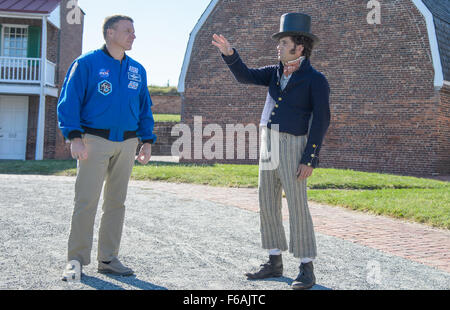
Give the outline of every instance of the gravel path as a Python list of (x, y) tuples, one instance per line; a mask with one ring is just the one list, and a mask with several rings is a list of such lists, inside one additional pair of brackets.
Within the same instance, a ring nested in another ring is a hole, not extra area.
[[(85, 267), (82, 283), (66, 283), (59, 280), (65, 263), (67, 241), (73, 205), (73, 191), (75, 178), (67, 177), (0, 175), (0, 289), (91, 289), (198, 290), (202, 289), (223, 290), (286, 290), (298, 274), (298, 261), (289, 254), (284, 254), (285, 277), (260, 281), (248, 281), (243, 274), (254, 269), (267, 259), (267, 253), (260, 248), (259, 219), (258, 213), (206, 200), (187, 198), (168, 192), (152, 189), (152, 182), (131, 182), (127, 202), (127, 211), (120, 255), (121, 260), (135, 270), (136, 276), (130, 277), (108, 276), (96, 273), (96, 263)], [(317, 233), (318, 257), (315, 263), (318, 290), (381, 289), (450, 289), (450, 273), (338, 238)], [(96, 261), (97, 235), (101, 212), (100, 206), (97, 214), (92, 261)], [(284, 224), (288, 233), (288, 223)]]

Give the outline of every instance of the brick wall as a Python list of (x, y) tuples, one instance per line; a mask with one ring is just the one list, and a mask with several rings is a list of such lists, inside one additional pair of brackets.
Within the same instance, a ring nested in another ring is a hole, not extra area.
[[(67, 9), (67, 4), (68, 0), (63, 0), (61, 4), (61, 12), (60, 16), (61, 28), (59, 43), (59, 63), (57, 75), (57, 78), (60, 88), (62, 85), (67, 72), (72, 62), (82, 54), (82, 40), (84, 28), (84, 14), (81, 14), (81, 24), (70, 24), (66, 22), (66, 17), (70, 9)], [(55, 151), (54, 158), (63, 159), (71, 158), (69, 145), (65, 143), (65, 140), (56, 122), (54, 138), (55, 138)]]
[(46, 116), (45, 123), (44, 146), (44, 159), (55, 159), (57, 144), (56, 146), (58, 130), (57, 111), (57, 98), (47, 96), (46, 99)]
[(36, 147), (37, 125), (38, 114), (39, 102), (39, 96), (29, 96), (29, 105), (27, 135), (26, 159), (27, 160), (34, 160), (35, 158)]
[[(58, 136), (59, 132), (54, 129), (57, 128), (57, 114), (56, 112), (57, 98), (46, 96), (46, 115), (45, 119), (44, 142), (44, 159), (54, 159), (56, 155)], [(39, 96), (29, 96), (28, 130), (27, 135), (27, 139), (26, 160), (35, 160), (37, 127), (39, 103)]]
[(441, 89), (440, 96), (440, 101), (438, 115), (438, 128), (437, 132), (439, 135), (439, 145), (436, 156), (433, 159), (433, 160), (438, 168), (436, 169), (443, 174), (450, 175), (450, 142), (449, 144), (450, 136), (450, 85), (446, 85)]
[[(84, 14), (81, 14), (81, 24), (71, 24), (67, 23), (66, 18), (69, 11), (67, 8), (67, 4), (68, 0), (63, 0), (61, 4), (61, 12), (60, 16), (61, 30), (59, 45), (60, 46), (58, 76), (61, 86), (63, 82), (68, 69), (73, 61), (81, 55), (82, 51), (82, 40), (84, 28)], [(101, 33), (101, 29), (98, 29), (98, 32)]]
[[(276, 44), (270, 36), (279, 30), (279, 18), (283, 13), (295, 11), (307, 13), (313, 17), (312, 31), (321, 38), (321, 42), (313, 52), (311, 60), (312, 65), (327, 76), (332, 90), (331, 97), (332, 122), (321, 152), (321, 167), (331, 167), (415, 175), (429, 175), (433, 173), (444, 173), (443, 163), (449, 157), (438, 150), (448, 149), (449, 141), (437, 134), (439, 112), (449, 108), (438, 96), (448, 101), (448, 92), (439, 94), (433, 87), (434, 74), (425, 21), (421, 14), (409, 0), (389, 2), (383, 1), (381, 25), (369, 25), (366, 20), (368, 12), (367, 1), (329, 1), (325, 0), (303, 1), (287, 0), (282, 2), (271, 0), (258, 1), (244, 0), (222, 0), (216, 7), (197, 35), (187, 73), (183, 105), (182, 122), (192, 126), (194, 116), (202, 116), (204, 124), (216, 123), (224, 127), (227, 123), (259, 124), (267, 90), (263, 87), (238, 84), (222, 60), (216, 47), (211, 45), (212, 34), (221, 33), (237, 48), (245, 63), (250, 67), (259, 67), (276, 63)], [(430, 160), (440, 154), (440, 160)]]
[(179, 138), (171, 136), (172, 127), (177, 124), (170, 122), (159, 122), (155, 123), (154, 132), (157, 136), (157, 140), (155, 144), (152, 145), (152, 156), (171, 156), (171, 150), (172, 144)]
[[(58, 45), (60, 34), (60, 30), (54, 26), (52, 24), (48, 23), (47, 32), (47, 59), (52, 62), (56, 64), (58, 64)], [(56, 80), (56, 75), (55, 77), (55, 84), (58, 84), (58, 80)]]
[(169, 96), (155, 95), (151, 95), (152, 103), (153, 103), (152, 110), (153, 113), (164, 114), (180, 114), (181, 112), (181, 97), (179, 96)]

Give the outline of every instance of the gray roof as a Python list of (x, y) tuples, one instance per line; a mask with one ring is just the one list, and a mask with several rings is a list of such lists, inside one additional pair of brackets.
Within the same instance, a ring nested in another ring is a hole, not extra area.
[(450, 81), (450, 0), (422, 0), (422, 1), (430, 11), (433, 15), (436, 31), (436, 33), (443, 72), (444, 80)]

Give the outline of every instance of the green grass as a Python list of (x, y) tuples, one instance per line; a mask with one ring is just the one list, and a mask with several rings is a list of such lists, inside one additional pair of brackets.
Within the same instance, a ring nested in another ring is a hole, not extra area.
[(385, 174), (362, 172), (351, 170), (325, 169), (315, 169), (313, 176), (308, 181), (308, 187), (312, 189), (341, 189), (364, 190), (389, 189), (409, 189), (442, 188), (450, 186), (448, 182), (437, 181), (435, 180), (412, 177)]
[(147, 87), (149, 88), (150, 95), (158, 95), (175, 96), (179, 96), (179, 94), (177, 90), (177, 87), (168, 87), (151, 85)]
[[(309, 193), (309, 199), (316, 202), (339, 206), (365, 212), (409, 220), (441, 228), (450, 229), (450, 183), (434, 180), (383, 174), (361, 172), (349, 170), (327, 169), (316, 169), (313, 175), (308, 181)], [(136, 180), (162, 181), (177, 183), (189, 183), (228, 187), (256, 188), (258, 184), (258, 165), (227, 165), (219, 164), (205, 165), (153, 162), (147, 166), (136, 165), (133, 170), (132, 178)], [(0, 161), (0, 174), (30, 174), (76, 176), (76, 162), (71, 160), (65, 161), (56, 160), (52, 161)]]
[(180, 183), (191, 183), (215, 186), (232, 187), (241, 187), (245, 188), (252, 187), (257, 187), (258, 177), (258, 170), (257, 166), (251, 165), (225, 165), (221, 164), (207, 165), (184, 164), (168, 163), (154, 163), (146, 166), (136, 166), (133, 171), (132, 178), (139, 180), (153, 180)]
[(423, 189), (394, 189), (364, 190), (309, 190), (308, 197), (313, 201), (331, 205), (335, 205), (379, 215), (383, 215), (401, 219), (405, 219), (441, 228), (450, 229), (450, 187), (443, 187)]
[(179, 114), (153, 114), (153, 115), (155, 122), (168, 122), (179, 123), (181, 120), (181, 115)]
[(71, 176), (76, 175), (77, 162), (73, 160), (55, 160), (33, 161), (18, 161), (0, 160), (0, 174), (4, 174), (43, 175)]

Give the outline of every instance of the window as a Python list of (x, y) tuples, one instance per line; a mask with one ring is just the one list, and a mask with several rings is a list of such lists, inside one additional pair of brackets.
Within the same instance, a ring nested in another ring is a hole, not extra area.
[(28, 26), (13, 26), (5, 25), (3, 28), (3, 38), (2, 51), (1, 55), (7, 57), (21, 57), (19, 58), (27, 57), (28, 45)]

